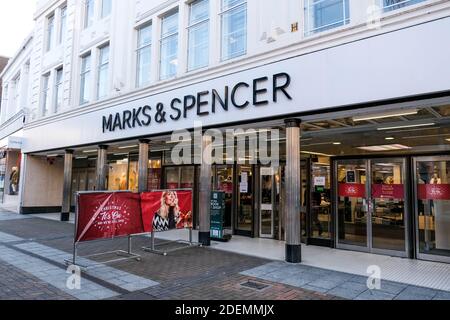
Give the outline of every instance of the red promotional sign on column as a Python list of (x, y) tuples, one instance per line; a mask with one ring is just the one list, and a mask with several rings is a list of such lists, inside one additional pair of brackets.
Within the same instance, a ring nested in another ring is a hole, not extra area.
[(140, 195), (128, 192), (118, 193), (105, 193), (80, 194), (78, 201), (78, 212), (77, 223), (76, 242), (79, 242), (102, 239), (106, 239), (142, 233), (143, 229), (141, 217), (140, 202)]
[(366, 192), (365, 188), (365, 184), (342, 183), (339, 183), (338, 191), (340, 197), (352, 197), (361, 198), (365, 197)]
[(141, 196), (142, 219), (145, 232), (151, 232), (166, 231), (174, 229), (192, 228), (192, 190), (168, 190), (166, 191), (157, 191), (142, 193)]
[(421, 200), (450, 200), (450, 185), (448, 184), (419, 184), (417, 188), (418, 194), (418, 198)]
[(372, 198), (377, 198), (404, 199), (404, 185), (402, 184), (373, 184), (372, 187)]

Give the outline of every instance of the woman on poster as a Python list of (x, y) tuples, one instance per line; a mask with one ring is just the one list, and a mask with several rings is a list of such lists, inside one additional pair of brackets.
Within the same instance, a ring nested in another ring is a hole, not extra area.
[(166, 231), (179, 228), (184, 228), (186, 223), (190, 221), (191, 215), (190, 211), (186, 213), (182, 213), (179, 206), (179, 202), (177, 194), (175, 191), (167, 191), (163, 192), (160, 200), (161, 204), (159, 210), (155, 214), (153, 220), (153, 230), (158, 232), (161, 231)]

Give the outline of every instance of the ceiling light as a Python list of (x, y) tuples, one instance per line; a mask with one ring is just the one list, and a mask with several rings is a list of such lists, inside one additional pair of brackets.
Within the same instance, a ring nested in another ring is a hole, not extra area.
[(393, 137), (386, 137), (385, 140), (395, 140), (395, 138)]
[(305, 151), (301, 151), (301, 153), (306, 154), (315, 155), (329, 157), (334, 157), (334, 155), (332, 155), (321, 153), (315, 152)]
[(399, 144), (394, 144), (392, 145), (387, 145), (371, 146), (367, 146), (357, 147), (357, 149), (368, 151), (372, 151), (376, 152), (383, 151), (401, 150), (405, 150), (411, 149), (413, 148)]
[(339, 142), (333, 142), (333, 145), (340, 145), (343, 143)]
[(117, 156), (128, 155), (128, 153), (115, 153), (114, 156)]
[(418, 109), (414, 109), (410, 110), (400, 110), (375, 114), (370, 115), (353, 117), (353, 121), (357, 122), (359, 121), (363, 121), (381, 119), (395, 117), (405, 116), (410, 115), (414, 115), (418, 113)]
[(448, 133), (446, 134), (442, 134), (428, 135), (412, 136), (402, 137), (402, 139), (414, 139), (421, 138), (438, 137), (449, 136), (450, 134)]
[(380, 131), (389, 130), (397, 129), (412, 128), (420, 127), (431, 126), (435, 125), (435, 123), (434, 123), (424, 123), (424, 124), (406, 125), (402, 126), (386, 127), (379, 128), (376, 130)]
[(174, 144), (187, 142), (191, 142), (193, 140), (191, 139), (180, 139), (182, 140), (172, 141), (167, 141), (166, 144)]
[(80, 157), (76, 157), (76, 159), (88, 159), (88, 156), (78, 156)]
[(48, 155), (46, 156), (51, 158), (52, 157), (57, 157), (60, 155), (56, 154), (50, 154), (52, 155)]
[(128, 149), (138, 147), (138, 145), (131, 145), (129, 146), (121, 146), (117, 148), (119, 149)]
[(87, 150), (83, 151), (83, 153), (93, 153), (98, 151), (96, 150)]

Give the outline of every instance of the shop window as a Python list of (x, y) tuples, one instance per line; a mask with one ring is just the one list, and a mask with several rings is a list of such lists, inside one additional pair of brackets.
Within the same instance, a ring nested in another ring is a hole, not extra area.
[(188, 45), (188, 71), (208, 66), (209, 62), (209, 0), (198, 0), (193, 2), (189, 6), (189, 17), (188, 38), (189, 36)]
[(305, 0), (305, 27), (306, 35), (310, 35), (319, 32), (328, 30), (348, 24), (350, 20), (349, 1), (347, 0)]
[(161, 159), (159, 158), (154, 158), (149, 160), (148, 175), (148, 188), (147, 188), (149, 191), (154, 190), (159, 190), (161, 187), (161, 173), (162, 169), (161, 164)]
[(247, 46), (247, 2), (244, 0), (222, 0), (221, 21), (222, 34), (221, 39), (222, 52), (221, 55), (222, 60), (228, 60), (246, 54)]

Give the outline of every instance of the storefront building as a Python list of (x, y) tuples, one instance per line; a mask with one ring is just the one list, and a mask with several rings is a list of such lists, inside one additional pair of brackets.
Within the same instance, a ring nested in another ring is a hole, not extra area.
[[(202, 242), (209, 243), (209, 199), (211, 190), (225, 191), (226, 201), (225, 227), (230, 234), (276, 239), (286, 242), (286, 261), (301, 261), (301, 243), (406, 257), (450, 262), (450, 183), (448, 176), (450, 161), (450, 83), (448, 79), (450, 46), (446, 41), (450, 32), (450, 7), (448, 1), (288, 1), (281, 7), (272, 2), (246, 1), (169, 1), (150, 7), (142, 2), (130, 3), (114, 1), (86, 1), (86, 7), (71, 1), (41, 1), (36, 17), (38, 39), (56, 38), (60, 31), (71, 36), (49, 49), (39, 60), (36, 95), (50, 87), (51, 96), (62, 96), (53, 103), (37, 98), (31, 104), (34, 111), (24, 126), (21, 213), (61, 211), (63, 220), (74, 206), (74, 192), (88, 190), (141, 190), (192, 188), (195, 194), (194, 217)], [(171, 134), (178, 130), (189, 130), (182, 144), (194, 153), (189, 161), (178, 163), (172, 155), (181, 142)], [(195, 150), (215, 149), (213, 164), (198, 160)], [(278, 154), (277, 161), (266, 163), (261, 138), (269, 134), (269, 155)], [(223, 149), (217, 138), (217, 129), (223, 139), (232, 136), (233, 145)], [(252, 145), (251, 135), (259, 141)], [(70, 58), (61, 52), (73, 52)], [(242, 145), (247, 153), (239, 153)]]

